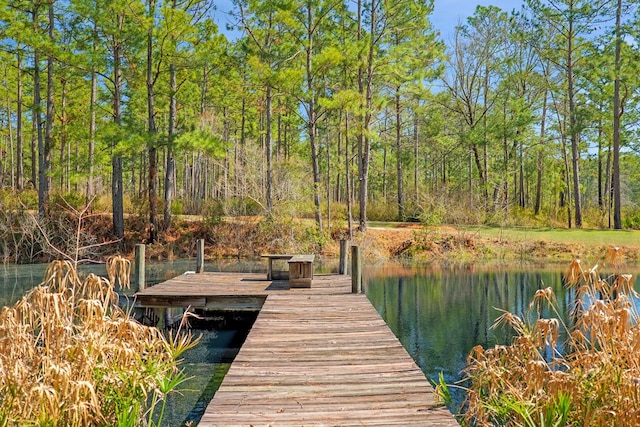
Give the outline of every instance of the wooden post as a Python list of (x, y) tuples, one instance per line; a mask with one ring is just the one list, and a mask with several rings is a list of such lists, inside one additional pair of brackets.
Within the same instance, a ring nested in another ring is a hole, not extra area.
[(204, 239), (198, 239), (197, 242), (197, 256), (196, 273), (203, 273), (204, 271)]
[(145, 244), (136, 244), (135, 247), (135, 282), (139, 291), (144, 290), (146, 286), (145, 267)]
[(352, 293), (358, 294), (362, 292), (362, 271), (361, 248), (358, 246), (352, 246)]
[(348, 274), (347, 273), (347, 260), (348, 256), (347, 254), (349, 241), (341, 238), (340, 243), (340, 247), (339, 270), (339, 274), (344, 275)]

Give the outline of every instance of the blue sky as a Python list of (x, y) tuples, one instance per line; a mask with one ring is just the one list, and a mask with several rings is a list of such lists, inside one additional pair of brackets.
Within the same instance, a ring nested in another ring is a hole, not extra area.
[[(435, 29), (440, 31), (443, 40), (447, 41), (448, 35), (453, 34), (454, 27), (460, 23), (464, 23), (469, 16), (473, 15), (477, 5), (482, 5), (487, 6), (491, 5), (496, 6), (506, 11), (510, 11), (513, 9), (519, 9), (523, 3), (523, 0), (434, 0), (434, 12), (431, 16), (431, 21)], [(225, 27), (228, 16), (224, 13), (233, 7), (231, 0), (219, 0), (215, 2), (217, 6), (216, 18), (216, 22), (222, 32), (225, 32)]]
[(444, 41), (447, 41), (448, 35), (453, 34), (454, 27), (460, 23), (464, 23), (469, 16), (473, 15), (477, 5), (489, 6), (492, 5), (500, 8), (508, 12), (514, 9), (520, 9), (523, 3), (523, 0), (434, 0), (434, 11), (430, 18), (434, 29), (439, 30)]

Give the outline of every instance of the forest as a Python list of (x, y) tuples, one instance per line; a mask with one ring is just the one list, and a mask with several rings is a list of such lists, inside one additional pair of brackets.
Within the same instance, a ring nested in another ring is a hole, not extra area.
[[(444, 37), (430, 23), (433, 0), (234, 0), (232, 11), (217, 10), (214, 0), (0, 0), (0, 200), (4, 217), (11, 210), (33, 210), (42, 218), (64, 208), (86, 206), (112, 214), (112, 234), (117, 240), (125, 235), (125, 214), (141, 215), (148, 224), (148, 242), (159, 241), (178, 215), (310, 218), (321, 235), (338, 226), (364, 230), (371, 220), (419, 221), (425, 224), (485, 224), (614, 229), (640, 227), (640, 160), (638, 153), (640, 39), (639, 2), (626, 0), (525, 0), (521, 9), (508, 11), (491, 6), (478, 6), (474, 14)], [(225, 29), (216, 25), (224, 12)]]

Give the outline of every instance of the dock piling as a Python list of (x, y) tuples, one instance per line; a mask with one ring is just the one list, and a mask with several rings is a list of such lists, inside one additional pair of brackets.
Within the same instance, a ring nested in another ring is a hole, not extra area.
[(145, 244), (136, 244), (135, 247), (135, 281), (138, 291), (144, 290), (146, 286), (145, 267)]
[(197, 256), (196, 269), (196, 273), (203, 273), (204, 271), (204, 239), (198, 239), (197, 242)]
[(352, 279), (352, 293), (357, 294), (362, 293), (362, 271), (361, 248), (358, 246), (352, 246), (352, 273), (351, 271)]
[(340, 242), (339, 265), (339, 271), (338, 271), (340, 275), (346, 275), (347, 273), (347, 260), (348, 256), (347, 254), (349, 241), (345, 239), (341, 239)]

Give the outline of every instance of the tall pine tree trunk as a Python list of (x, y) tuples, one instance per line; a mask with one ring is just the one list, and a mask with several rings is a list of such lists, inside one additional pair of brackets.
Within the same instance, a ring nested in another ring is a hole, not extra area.
[(621, 24), (622, 0), (617, 0), (615, 38), (615, 72), (614, 91), (613, 146), (613, 177), (612, 177), (614, 205), (614, 229), (622, 229), (621, 208), (620, 161), (620, 122), (622, 111), (620, 97), (620, 75), (621, 67), (620, 63), (621, 49)]
[[(54, 57), (50, 53), (47, 58), (47, 92), (46, 111), (45, 126), (44, 149), (43, 161), (40, 179), (40, 194), (43, 199), (39, 207), (41, 213), (45, 212), (48, 210), (51, 181), (50, 171), (51, 167), (51, 154), (53, 143), (54, 100)], [(48, 19), (49, 28), (48, 33), (49, 39), (52, 45), (54, 44), (54, 12), (53, 5), (56, 0), (49, 0)]]
[[(155, 121), (155, 105), (154, 92), (155, 80), (153, 74), (153, 27), (151, 24), (147, 34), (146, 80), (147, 98), (148, 126), (149, 137), (148, 144), (148, 155), (149, 159), (148, 180), (149, 220), (149, 227), (148, 243), (154, 244), (158, 238), (157, 209), (157, 185), (158, 177), (156, 136), (157, 132)], [(148, 17), (152, 23), (155, 15), (155, 0), (148, 0)]]
[(271, 219), (273, 209), (272, 192), (273, 181), (272, 148), (272, 91), (271, 84), (267, 83), (266, 94), (265, 141), (266, 167), (266, 193), (267, 215)]
[(165, 172), (164, 189), (164, 230), (168, 230), (171, 225), (171, 205), (173, 200), (175, 183), (174, 181), (175, 169), (175, 163), (173, 147), (177, 117), (177, 104), (176, 95), (177, 91), (176, 72), (176, 66), (172, 63), (170, 66), (170, 92), (169, 115), (168, 137), (167, 146), (167, 156)]
[(323, 229), (320, 201), (320, 187), (321, 183), (317, 137), (317, 123), (318, 117), (317, 112), (316, 97), (317, 97), (312, 66), (313, 62), (314, 36), (314, 32), (316, 28), (313, 15), (312, 2), (307, 1), (307, 40), (308, 44), (306, 52), (306, 75), (308, 94), (308, 121), (307, 128), (311, 151), (311, 155), (313, 178), (314, 183), (313, 194), (315, 217), (316, 222), (319, 232), (322, 233)]
[(398, 220), (402, 221), (405, 217), (404, 204), (403, 176), (402, 159), (401, 128), (402, 124), (401, 117), (400, 88), (397, 86), (395, 96), (396, 134), (396, 161), (397, 183)]
[(22, 118), (23, 100), (22, 65), (22, 57), (20, 47), (18, 45), (17, 54), (17, 96), (16, 129), (16, 189), (21, 191), (24, 187), (23, 156), (23, 122)]
[[(35, 176), (35, 172), (32, 173), (34, 186), (38, 188), (38, 210), (41, 217), (45, 214), (46, 187), (45, 160), (45, 147), (42, 129), (42, 117), (41, 113), (42, 107), (40, 77), (40, 57), (38, 49), (34, 47), (33, 64), (34, 62), (33, 81), (33, 114), (35, 118), (34, 123), (35, 129), (37, 133), (37, 166), (38, 176), (36, 181)], [(38, 11), (36, 7), (32, 13), (32, 22), (34, 31), (38, 32)], [(32, 161), (32, 171), (36, 170), (36, 163)]]
[(573, 51), (574, 47), (573, 13), (569, 15), (569, 30), (567, 56), (567, 77), (569, 108), (569, 131), (571, 146), (571, 163), (573, 175), (573, 188), (575, 224), (576, 228), (582, 228), (582, 213), (580, 187), (579, 159), (580, 157), (578, 143), (578, 136), (575, 100)]
[[(124, 238), (123, 177), (123, 162), (122, 155), (116, 150), (114, 145), (112, 153), (112, 195), (113, 231), (116, 238), (120, 239)], [(113, 95), (113, 111), (114, 123), (119, 130), (122, 123), (122, 94), (123, 88), (121, 64), (122, 52), (122, 46), (118, 40), (113, 44), (113, 82), (114, 86)], [(124, 16), (117, 16), (119, 28), (124, 26)]]

